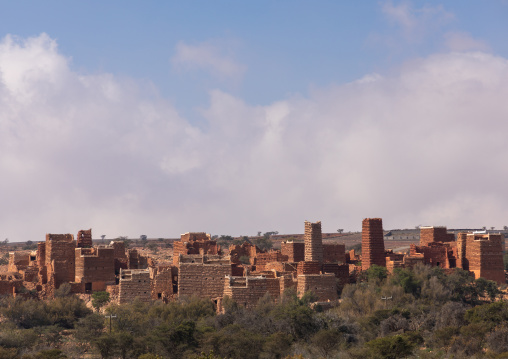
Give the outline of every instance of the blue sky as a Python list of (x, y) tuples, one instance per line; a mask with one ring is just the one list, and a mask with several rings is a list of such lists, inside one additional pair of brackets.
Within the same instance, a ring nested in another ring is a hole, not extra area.
[[(504, 185), (492, 179), (506, 176), (501, 168), (508, 147), (490, 138), (477, 138), (482, 133), (498, 136), (508, 127), (503, 99), (508, 55), (508, 1), (435, 1), (255, 1), (132, 2), (0, 1), (0, 151), (0, 170), (4, 173), (0, 194), (8, 205), (0, 215), (0, 234), (13, 240), (36, 240), (47, 232), (73, 232), (90, 227), (111, 237), (122, 235), (176, 236), (185, 231), (206, 231), (215, 234), (254, 234), (258, 231), (302, 232), (304, 220), (323, 220), (324, 231), (359, 229), (362, 218), (382, 215), (388, 228), (412, 227), (420, 224), (456, 227), (503, 226), (508, 213)], [(469, 175), (470, 169), (489, 165), (493, 176)]]

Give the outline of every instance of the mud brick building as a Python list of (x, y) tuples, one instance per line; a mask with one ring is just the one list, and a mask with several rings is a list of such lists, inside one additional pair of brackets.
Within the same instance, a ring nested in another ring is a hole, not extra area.
[(455, 237), (454, 233), (448, 233), (446, 227), (442, 226), (421, 226), (420, 229), (420, 246), (427, 246), (433, 243), (437, 242), (444, 243), (453, 242), (455, 241)]
[(326, 274), (312, 274), (298, 275), (298, 286), (297, 288), (298, 294), (301, 298), (306, 292), (311, 291), (318, 299), (318, 301), (332, 301), (338, 299), (337, 290), (337, 283), (335, 275), (332, 273), (328, 273)]
[(11, 295), (15, 296), (18, 290), (23, 287), (23, 279), (21, 275), (17, 273), (13, 273), (9, 272), (10, 273), (0, 273), (0, 295)]
[(261, 271), (265, 270), (265, 266), (270, 263), (275, 262), (281, 262), (288, 261), (288, 256), (284, 255), (279, 251), (273, 250), (268, 251), (270, 252), (264, 253), (257, 253), (255, 257), (252, 259), (254, 259), (252, 264), (256, 266), (256, 271)]
[(223, 291), (224, 297), (227, 296), (232, 299), (237, 303), (242, 306), (249, 309), (255, 308), (258, 302), (268, 291), (267, 278), (263, 276), (257, 276), (235, 277), (228, 276), (225, 279)]
[(90, 229), (88, 230), (80, 230), (77, 235), (77, 240), (76, 247), (81, 248), (91, 248), (93, 247), (92, 234), (92, 230)]
[(495, 281), (498, 283), (506, 283), (505, 278), (502, 254), (502, 247), (501, 242), (505, 240), (503, 234), (488, 234), (468, 233), (467, 236), (465, 252), (465, 257), (467, 261), (468, 270), (474, 273), (476, 279), (477, 278), (482, 277), (486, 279)]
[(178, 292), (178, 268), (174, 266), (158, 265), (159, 266), (149, 267), (150, 272), (152, 300), (156, 300), (159, 299), (167, 302), (175, 297)]
[(106, 289), (106, 285), (115, 283), (115, 267), (114, 248), (110, 246), (102, 246), (104, 245), (93, 248), (85, 247), (80, 247), (75, 249), (75, 283), (84, 283), (85, 290), (86, 292), (97, 291), (103, 291)]
[[(72, 234), (47, 234), (46, 238), (44, 254), (45, 258), (45, 264), (43, 268), (41, 268), (44, 274), (40, 277), (46, 277), (49, 282), (53, 283), (55, 289), (59, 288), (62, 283), (74, 282), (75, 276), (75, 254), (76, 242), (75, 242)], [(42, 253), (38, 253), (38, 256), (42, 256)]]
[(338, 262), (342, 263), (346, 263), (345, 244), (331, 243), (323, 243), (323, 263), (334, 263)]
[(288, 256), (288, 261), (291, 262), (297, 262), (304, 261), (305, 259), (305, 243), (301, 242), (288, 241), (286, 242), (282, 242), (281, 245), (281, 253), (284, 255)]
[(177, 265), (178, 263), (179, 255), (197, 254), (204, 255), (218, 255), (222, 254), (220, 247), (215, 240), (212, 240), (210, 234), (202, 232), (188, 232), (181, 235), (181, 240), (173, 243), (173, 264)]
[(132, 302), (136, 299), (145, 302), (151, 301), (151, 294), (150, 273), (148, 269), (131, 269), (123, 270), (123, 268), (120, 272), (119, 288), (118, 303), (121, 304)]
[(180, 254), (178, 270), (178, 296), (197, 296), (203, 298), (215, 299), (223, 296), (224, 286), (224, 281), (226, 276), (231, 276), (232, 272), (231, 265), (229, 258), (221, 258), (218, 256), (207, 256), (191, 255), (187, 256)]
[(367, 270), (373, 265), (375, 265), (386, 267), (385, 255), (383, 231), (382, 220), (381, 218), (365, 218), (362, 223), (362, 254), (361, 258), (362, 262), (362, 270)]

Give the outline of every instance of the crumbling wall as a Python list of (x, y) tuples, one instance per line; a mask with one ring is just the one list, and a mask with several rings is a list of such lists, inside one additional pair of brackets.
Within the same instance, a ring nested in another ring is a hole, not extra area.
[(23, 286), (23, 279), (21, 275), (17, 273), (0, 273), (0, 295), (12, 295)]
[(305, 250), (305, 261), (316, 261), (322, 264), (323, 260), (323, 250), (322, 239), (321, 222), (312, 223), (308, 221), (305, 221), (305, 231), (304, 236)]
[(197, 296), (201, 298), (212, 298), (223, 297), (224, 281), (225, 276), (231, 276), (231, 264), (184, 263), (179, 263), (178, 280), (178, 296)]
[(30, 255), (29, 253), (15, 252), (9, 252), (9, 256), (8, 271), (11, 272), (18, 272), (27, 268), (29, 264), (29, 259)]
[(146, 269), (148, 266), (148, 259), (147, 257), (142, 255), (135, 249), (129, 249), (127, 255), (127, 265), (128, 269)]
[(284, 255), (288, 256), (288, 261), (291, 262), (297, 262), (304, 261), (305, 259), (305, 243), (301, 242), (291, 242), (287, 241), (289, 242), (282, 242), (281, 245), (281, 253)]
[(350, 275), (349, 270), (349, 265), (347, 264), (329, 263), (324, 263), (322, 269), (323, 273), (333, 273), (337, 279), (338, 281), (338, 285), (343, 286), (349, 282)]
[(249, 257), (250, 263), (252, 264), (254, 263), (254, 259), (258, 253), (264, 253), (258, 247), (247, 242), (245, 242), (240, 245), (231, 245), (229, 248), (229, 254), (231, 258), (231, 263), (240, 264), (240, 257)]
[(430, 243), (439, 242), (443, 243), (455, 241), (455, 234), (447, 232), (447, 228), (443, 226), (421, 226), (420, 229), (420, 246), (428, 246)]
[(260, 276), (253, 277), (249, 276), (245, 277), (237, 277), (227, 276), (224, 281), (223, 296), (228, 296), (232, 299), (239, 305), (243, 306), (248, 309), (255, 308), (260, 298), (264, 296), (268, 290), (267, 283), (267, 278)]
[(101, 246), (93, 248), (75, 248), (75, 255), (76, 268), (75, 273), (75, 282), (82, 283), (95, 283), (102, 282), (101, 287), (105, 288), (105, 284), (111, 282), (115, 282), (115, 272), (114, 249), (113, 247), (105, 246)]
[(336, 278), (334, 274), (330, 273), (324, 274), (310, 274), (298, 275), (298, 284), (297, 288), (298, 296), (301, 298), (306, 292), (311, 291), (316, 296), (318, 301), (332, 301), (338, 299)]
[(148, 269), (130, 269), (124, 270), (122, 269), (120, 273), (119, 288), (119, 292), (118, 296), (119, 300), (119, 304), (122, 304), (131, 302), (135, 299), (145, 302), (151, 301), (151, 295), (150, 274)]
[(47, 277), (46, 256), (46, 243), (44, 242), (39, 242), (37, 246), (37, 254), (36, 258), (37, 266), (39, 269), (38, 278), (40, 283), (42, 284), (46, 284), (47, 282)]
[(345, 244), (331, 243), (324, 243), (323, 246), (323, 261), (326, 263), (346, 263)]
[(467, 235), (466, 256), (469, 266), (469, 270), (474, 273), (476, 279), (477, 278), (482, 277), (488, 280), (493, 280), (500, 284), (506, 282), (505, 279), (504, 268), (502, 254), (502, 246), (501, 242), (505, 237), (501, 234), (478, 234), (472, 233)]
[(152, 280), (152, 286), (151, 295), (153, 300), (162, 300), (166, 302), (175, 295), (177, 290), (178, 289), (174, 290), (174, 286), (178, 284), (178, 268), (170, 266), (166, 267), (158, 267), (156, 273)]
[(431, 242), (426, 246), (417, 246), (411, 245), (410, 253), (413, 255), (417, 253), (423, 254), (424, 259), (424, 263), (430, 265), (434, 266), (438, 266), (444, 269), (448, 269), (454, 267), (454, 265), (450, 263), (450, 258), (453, 257), (453, 249), (448, 244), (440, 242)]
[(404, 266), (404, 254), (394, 253), (391, 250), (386, 252), (386, 256), (385, 258), (387, 271), (391, 274), (393, 274), (395, 269), (398, 268), (403, 268)]
[(362, 223), (362, 253), (361, 257), (362, 263), (362, 270), (367, 270), (373, 265), (375, 265), (386, 267), (385, 257), (384, 242), (382, 220), (381, 218), (365, 218)]
[(303, 262), (298, 262), (297, 267), (297, 273), (298, 275), (309, 274), (319, 274), (321, 271), (321, 263), (316, 261), (301, 261)]
[(76, 247), (81, 248), (92, 248), (93, 244), (92, 239), (92, 230), (90, 229), (88, 230), (81, 230), (78, 232), (76, 241), (77, 241)]
[(265, 269), (265, 265), (268, 263), (273, 262), (279, 262), (288, 261), (288, 256), (284, 255), (279, 251), (275, 250), (270, 250), (269, 252), (265, 253), (258, 253), (254, 259), (254, 263), (252, 264), (256, 265), (256, 270), (258, 271), (262, 271)]
[(457, 255), (456, 266), (457, 268), (461, 268), (465, 270), (469, 270), (469, 264), (466, 257), (466, 249), (467, 237), (467, 233), (462, 232), (457, 234)]
[(222, 253), (220, 247), (215, 240), (212, 240), (210, 234), (202, 232), (188, 232), (181, 235), (181, 240), (173, 243), (173, 264), (178, 266), (179, 255), (198, 254), (205, 255), (218, 255)]
[(57, 288), (63, 283), (69, 282), (73, 282), (75, 277), (75, 253), (76, 243), (73, 238), (73, 234), (47, 234), (46, 237), (45, 254), (48, 282), (51, 277), (53, 278), (54, 287)]

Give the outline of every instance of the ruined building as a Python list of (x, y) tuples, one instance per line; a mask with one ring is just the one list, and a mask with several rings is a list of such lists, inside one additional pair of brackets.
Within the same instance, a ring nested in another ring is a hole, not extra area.
[(382, 220), (381, 218), (365, 218), (362, 223), (362, 270), (368, 270), (373, 264), (380, 266), (386, 267), (383, 231)]
[(109, 245), (93, 246), (91, 230), (80, 230), (75, 241), (72, 234), (46, 234), (46, 241), (37, 243), (37, 250), (30, 253), (11, 252), (9, 259), (9, 271), (19, 273), (22, 280), (22, 285), (17, 284), (13, 286), (18, 290), (22, 287), (36, 292), (40, 298), (52, 297), (56, 289), (65, 283), (69, 284), (72, 293), (90, 293), (94, 291), (108, 290), (108, 286), (116, 286), (116, 275), (123, 266), (125, 269), (147, 267), (147, 258), (139, 255), (135, 250), (125, 251), (123, 243), (113, 242)]

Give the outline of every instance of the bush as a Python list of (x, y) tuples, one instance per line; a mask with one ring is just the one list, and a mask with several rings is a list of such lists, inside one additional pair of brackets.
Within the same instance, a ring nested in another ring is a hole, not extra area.
[(105, 305), (110, 301), (110, 296), (109, 292), (103, 291), (97, 291), (99, 292), (94, 292), (92, 295), (92, 306), (97, 310), (98, 310)]

